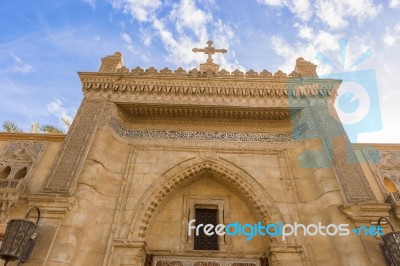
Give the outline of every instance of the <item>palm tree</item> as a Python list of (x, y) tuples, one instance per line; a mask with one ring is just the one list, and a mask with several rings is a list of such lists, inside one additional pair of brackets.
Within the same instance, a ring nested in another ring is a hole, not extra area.
[[(63, 129), (56, 126), (50, 124), (46, 124), (42, 126), (41, 127), (38, 121), (34, 121), (32, 124), (29, 132), (32, 133), (37, 133), (58, 134), (65, 134), (65, 132)], [(3, 122), (2, 126), (4, 132), (15, 133), (23, 133), (23, 131), (15, 122), (7, 120)], [(71, 125), (71, 121), (69, 119), (65, 118), (61, 118), (61, 120), (65, 126), (69, 129)]]
[(65, 134), (65, 132), (61, 129), (53, 125), (47, 124), (42, 126), (41, 125), (40, 129), (42, 132), (50, 134)]
[(22, 133), (23, 131), (20, 127), (16, 125), (16, 123), (12, 121), (7, 120), (5, 121), (4, 121), (2, 125), (4, 132), (13, 133)]

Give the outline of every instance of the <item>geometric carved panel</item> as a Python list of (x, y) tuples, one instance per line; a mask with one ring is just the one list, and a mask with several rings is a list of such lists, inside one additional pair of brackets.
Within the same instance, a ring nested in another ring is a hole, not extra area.
[(196, 257), (191, 257), (169, 256), (154, 256), (153, 262), (153, 266), (261, 266), (261, 262), (260, 259), (231, 258), (215, 258), (206, 256)]

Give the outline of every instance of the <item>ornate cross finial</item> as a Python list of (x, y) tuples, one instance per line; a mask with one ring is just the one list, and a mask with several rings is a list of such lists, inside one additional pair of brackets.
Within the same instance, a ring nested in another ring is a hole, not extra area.
[(207, 63), (213, 63), (212, 54), (219, 53), (225, 53), (228, 51), (225, 49), (216, 49), (213, 47), (212, 46), (213, 42), (210, 40), (207, 42), (208, 46), (203, 49), (199, 48), (193, 48), (192, 51), (195, 52), (203, 52), (208, 55)]
[(212, 47), (213, 42), (210, 40), (207, 42), (208, 46), (203, 48), (193, 48), (192, 51), (195, 52), (202, 52), (208, 55), (208, 58), (206, 63), (200, 65), (200, 71), (203, 72), (207, 72), (205, 71), (210, 70), (213, 72), (217, 72), (219, 67), (219, 65), (213, 63), (212, 55), (216, 53), (225, 53), (228, 51), (225, 49), (215, 49), (215, 47)]

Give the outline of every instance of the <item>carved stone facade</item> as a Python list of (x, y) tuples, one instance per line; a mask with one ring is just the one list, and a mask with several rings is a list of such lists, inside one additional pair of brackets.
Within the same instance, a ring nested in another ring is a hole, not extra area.
[[(323, 265), (383, 265), (384, 259), (378, 248), (379, 239), (366, 236), (306, 236), (302, 234), (289, 237), (259, 235), (248, 241), (245, 236), (218, 236), (218, 250), (197, 250), (194, 246), (194, 236), (188, 235), (188, 224), (199, 208), (216, 210), (218, 223), (263, 224), (349, 224), (349, 229), (374, 225), (380, 216), (389, 217), (398, 229), (400, 218), (400, 145), (351, 145), (333, 107), (341, 81), (318, 78), (315, 65), (299, 57), (294, 70), (289, 76), (281, 71), (248, 72), (219, 70), (211, 60), (200, 70), (140, 68), (129, 69), (123, 65), (121, 53), (116, 53), (103, 59), (99, 72), (80, 72), (84, 99), (67, 136), (24, 134), (0, 134), (0, 197), (0, 219), (3, 224), (12, 218), (21, 218), (29, 207), (38, 206), (42, 212), (39, 238), (27, 265), (98, 265), (165, 266), (169, 265), (212, 266)], [(210, 45), (204, 49), (210, 55), (217, 51)]]
[(9, 212), (16, 202), (18, 202), (19, 198), (24, 192), (28, 182), (46, 144), (45, 142), (33, 141), (8, 141), (6, 146), (0, 156), (0, 223), (6, 222)]

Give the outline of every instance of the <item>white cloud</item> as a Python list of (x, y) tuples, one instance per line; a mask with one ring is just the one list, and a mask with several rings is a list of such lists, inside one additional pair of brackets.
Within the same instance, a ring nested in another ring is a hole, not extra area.
[[(317, 33), (313, 33), (313, 38), (308, 39), (304, 42), (300, 43), (291, 44), (287, 42), (278, 36), (273, 36), (271, 39), (272, 48), (276, 54), (284, 58), (284, 62), (279, 68), (288, 74), (292, 72), (294, 68), (296, 59), (299, 57), (302, 57), (309, 61), (313, 62), (315, 64), (320, 63), (315, 58), (317, 53), (320, 52), (324, 54), (328, 52), (334, 51), (338, 51), (338, 41), (340, 36), (335, 34), (330, 33), (325, 31), (320, 31)], [(320, 64), (317, 69), (318, 74), (327, 74), (332, 70), (332, 66)]]
[(151, 20), (155, 12), (161, 5), (161, 1), (159, 0), (139, 0), (141, 1), (135, 0), (109, 0), (109, 1), (115, 9), (122, 9), (124, 13), (128, 13), (129, 14), (134, 18), (142, 22)]
[(400, 7), (400, 0), (391, 0), (389, 4), (389, 7), (392, 8), (396, 8)]
[(384, 33), (383, 40), (384, 44), (390, 47), (395, 45), (395, 44), (400, 37), (400, 23), (397, 23), (393, 28), (392, 30), (388, 28), (386, 28), (385, 35)]
[(375, 5), (372, 0), (360, 0), (356, 1), (340, 0), (331, 1), (327, 0), (317, 0), (315, 4), (316, 8), (316, 15), (319, 19), (330, 27), (334, 29), (339, 29), (344, 27), (348, 25), (348, 18), (355, 18), (359, 21), (376, 17), (378, 13), (382, 10), (382, 5)]
[(280, 7), (286, 5), (286, 1), (284, 0), (258, 0), (257, 2), (261, 4), (269, 5), (272, 6), (276, 6)]
[(12, 53), (10, 53), (11, 56), (14, 61), (14, 65), (13, 66), (12, 65), (10, 70), (13, 72), (24, 74), (27, 74), (33, 71), (33, 67), (30, 65), (23, 62), (21, 58)]
[[(131, 15), (135, 19), (141, 23), (141, 40), (146, 46), (150, 45), (154, 37), (158, 37), (161, 41), (168, 54), (166, 60), (178, 66), (186, 68), (199, 68), (199, 64), (205, 62), (206, 58), (205, 55), (191, 52), (193, 47), (205, 47), (206, 43), (211, 37), (218, 48), (223, 48), (228, 49), (228, 54), (223, 56), (215, 55), (215, 62), (220, 64), (222, 68), (226, 68), (230, 70), (237, 68), (243, 69), (238, 63), (236, 58), (234, 52), (229, 50), (229, 45), (234, 39), (235, 34), (229, 25), (225, 24), (219, 19), (214, 19), (210, 10), (198, 7), (195, 0), (182, 0), (177, 3), (172, 4), (171, 8), (168, 12), (168, 5), (162, 7), (164, 16), (153, 16), (148, 14), (154, 13), (160, 6), (159, 1), (145, 1), (144, 4), (132, 4), (133, 0), (111, 0), (113, 7)], [(133, 48), (133, 42), (129, 35), (122, 34), (121, 37), (129, 47)], [(207, 5), (216, 5), (211, 0)]]
[(178, 32), (183, 33), (183, 29), (188, 29), (193, 31), (198, 39), (203, 40), (207, 40), (207, 33), (206, 24), (212, 21), (212, 17), (211, 13), (207, 13), (200, 9), (195, 6), (195, 2), (192, 0), (183, 0), (178, 4), (174, 5), (170, 15), (173, 20), (176, 21), (175, 25)]
[[(372, 0), (359, 0), (355, 1), (343, 0), (316, 0), (312, 2), (308, 0), (258, 0), (258, 3), (281, 8), (286, 7), (299, 19), (303, 21), (309, 21), (314, 16), (316, 17), (326, 25), (333, 29), (341, 29), (349, 24), (348, 18), (354, 18), (360, 21), (376, 17), (378, 13), (382, 10), (382, 6), (374, 4)], [(396, 1), (400, 0), (393, 0)]]
[(298, 36), (303, 39), (308, 40), (312, 40), (310, 39), (314, 38), (314, 30), (306, 25), (300, 25), (299, 23), (295, 23), (294, 26), (296, 28), (298, 28)]
[(126, 33), (121, 33), (121, 39), (125, 42), (126, 46), (128, 49), (129, 50), (135, 54), (137, 54), (137, 52), (134, 47), (131, 37)]
[(94, 9), (96, 5), (96, 0), (83, 0), (84, 2), (90, 6), (90, 7)]
[[(70, 107), (71, 108), (64, 107), (62, 102), (60, 99), (56, 98), (55, 99), (47, 104), (47, 108), (49, 113), (57, 117), (58, 117), (59, 121), (61, 121), (61, 119), (66, 119), (71, 122), (73, 121), (74, 115), (72, 115), (76, 113), (76, 111), (75, 109)], [(65, 125), (62, 126), (66, 127)]]
[(290, 2), (290, 4), (288, 6), (291, 11), (292, 12), (299, 18), (304, 21), (307, 21), (312, 17), (313, 13), (310, 2), (307, 0), (297, 0)]
[(258, 0), (258, 3), (271, 6), (278, 7), (286, 7), (294, 14), (300, 19), (304, 21), (308, 21), (312, 16), (313, 12), (313, 10), (309, 0)]
[(388, 32), (387, 32), (384, 37), (384, 43), (388, 46), (392, 46), (394, 45), (396, 41), (396, 37), (391, 34)]

